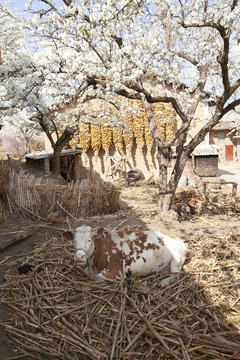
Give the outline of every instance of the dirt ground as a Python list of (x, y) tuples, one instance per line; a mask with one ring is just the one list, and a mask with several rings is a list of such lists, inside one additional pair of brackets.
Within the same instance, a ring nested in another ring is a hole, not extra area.
[[(73, 229), (82, 224), (88, 224), (94, 227), (103, 226), (113, 229), (122, 229), (126, 228), (137, 229), (147, 229), (156, 230), (179, 236), (184, 240), (190, 241), (195, 235), (202, 236), (208, 234), (218, 237), (223, 237), (229, 235), (232, 231), (236, 234), (240, 233), (239, 228), (239, 215), (222, 215), (212, 216), (204, 214), (200, 216), (196, 215), (190, 220), (180, 222), (176, 220), (168, 221), (164, 221), (160, 220), (157, 212), (157, 199), (158, 189), (153, 185), (139, 185), (136, 187), (122, 187), (121, 196), (122, 203), (121, 208), (117, 213), (101, 216), (96, 216), (89, 218), (81, 219), (77, 222), (70, 221), (54, 224), (48, 224), (44, 222), (36, 222), (28, 221), (8, 215), (6, 222), (0, 222), (0, 234), (4, 233), (17, 231), (29, 226), (38, 225), (39, 229), (35, 234), (28, 238), (12, 245), (0, 252), (0, 285), (4, 283), (4, 275), (9, 266), (14, 266), (14, 261), (28, 254), (34, 247), (34, 245), (49, 239), (54, 236), (60, 236), (62, 230), (70, 227)], [(2, 328), (0, 328), (0, 360), (17, 358), (18, 353), (12, 344), (9, 344)], [(0, 308), (0, 323), (10, 316), (3, 308)]]

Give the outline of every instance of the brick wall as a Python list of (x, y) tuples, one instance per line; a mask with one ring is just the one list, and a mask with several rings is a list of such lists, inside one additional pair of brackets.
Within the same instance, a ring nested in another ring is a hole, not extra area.
[(198, 176), (207, 176), (205, 177), (213, 176), (217, 176), (218, 174), (218, 156), (212, 156), (199, 156), (195, 157), (195, 171)]

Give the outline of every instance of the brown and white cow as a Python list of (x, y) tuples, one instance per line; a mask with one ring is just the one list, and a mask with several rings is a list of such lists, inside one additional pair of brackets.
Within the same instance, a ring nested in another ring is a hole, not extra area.
[[(178, 238), (173, 238), (160, 232), (152, 231), (119, 231), (100, 228), (95, 231), (92, 230), (90, 226), (79, 226), (74, 233), (66, 230), (62, 235), (66, 238), (75, 240), (76, 253), (75, 254), (75, 260), (78, 265), (85, 268), (88, 273), (92, 273), (93, 268), (98, 278), (108, 279), (112, 279), (121, 273), (125, 274), (130, 270), (133, 277), (146, 275), (163, 270), (170, 266), (170, 273), (179, 273), (186, 258), (187, 248), (183, 241)], [(164, 286), (176, 277), (176, 274), (161, 281), (161, 286)]]

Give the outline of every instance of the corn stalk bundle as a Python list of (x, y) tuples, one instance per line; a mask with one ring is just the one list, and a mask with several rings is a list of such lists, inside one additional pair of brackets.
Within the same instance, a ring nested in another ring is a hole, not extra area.
[[(146, 359), (151, 360), (195, 360), (204, 359), (227, 360), (240, 358), (240, 333), (239, 275), (238, 271), (240, 254), (238, 238), (232, 234), (224, 238), (204, 236), (196, 236), (189, 239), (188, 246), (191, 257), (180, 278), (163, 290), (158, 287), (164, 274), (155, 274), (132, 280), (131, 288), (124, 276), (112, 281), (95, 282), (73, 262), (74, 242), (64, 240), (61, 236), (51, 238), (47, 241), (41, 241), (34, 251), (21, 258), (14, 264), (8, 263), (8, 269), (5, 275), (5, 282), (0, 289), (0, 306), (10, 310), (11, 317), (1, 324), (7, 333), (7, 337), (18, 349), (18, 358), (32, 358), (38, 360), (49, 357), (60, 360), (111, 360), (115, 359), (140, 360)], [(31, 264), (34, 269), (25, 275), (18, 273), (19, 266)]]
[(197, 205), (198, 207), (196, 211), (197, 215), (205, 215), (203, 214), (215, 215), (226, 214), (224, 215), (240, 214), (240, 203), (236, 202), (234, 197), (230, 196), (223, 195), (205, 194), (199, 190), (192, 189), (180, 191), (175, 194), (174, 202), (175, 204), (183, 202), (187, 203), (189, 201), (193, 199), (197, 200)]
[(63, 185), (56, 184), (51, 181), (43, 184), (42, 179), (34, 176), (23, 171), (19, 174), (12, 170), (9, 174), (9, 185), (7, 195), (10, 212), (25, 218), (29, 218), (41, 220), (45, 220), (46, 216), (54, 211), (58, 211), (62, 219), (68, 217), (76, 219), (80, 217), (115, 212), (118, 208), (118, 204), (120, 192), (116, 186), (111, 183), (104, 182), (98, 174), (88, 173), (87, 185), (84, 189), (80, 182), (73, 183), (73, 182)]
[(5, 191), (7, 187), (8, 182), (7, 179), (9, 169), (9, 165), (5, 162), (4, 161), (0, 161), (0, 171), (1, 175), (0, 180), (0, 192), (2, 195)]
[(113, 134), (112, 132), (113, 138), (113, 142), (115, 146), (116, 150), (118, 150), (120, 153), (123, 149), (123, 130), (120, 128), (113, 128)]

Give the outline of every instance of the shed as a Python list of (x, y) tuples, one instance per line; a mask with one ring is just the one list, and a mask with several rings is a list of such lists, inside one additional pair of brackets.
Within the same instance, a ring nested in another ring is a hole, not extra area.
[[(26, 164), (34, 168), (42, 171), (44, 175), (49, 175), (53, 169), (53, 159), (54, 155), (52, 150), (51, 152), (43, 152), (35, 155), (27, 154), (26, 157)], [(70, 149), (66, 150), (62, 150), (62, 151), (60, 155), (60, 163), (61, 173), (62, 177), (67, 181), (70, 175), (70, 179), (74, 179), (74, 175), (76, 159), (75, 160), (76, 156), (81, 154), (83, 150), (73, 150)]]
[(203, 144), (205, 145), (198, 145), (195, 149), (192, 154), (192, 162), (193, 170), (195, 174), (201, 177), (209, 177), (218, 176), (218, 167), (219, 149), (217, 145), (207, 145)]

